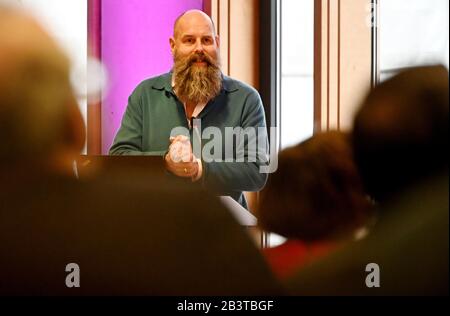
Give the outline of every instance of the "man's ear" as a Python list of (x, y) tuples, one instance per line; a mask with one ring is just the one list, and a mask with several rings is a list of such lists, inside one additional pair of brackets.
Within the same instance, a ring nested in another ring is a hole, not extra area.
[(215, 37), (217, 47), (220, 48), (220, 38), (217, 34)]
[(176, 44), (174, 37), (170, 37), (169, 41), (172, 55), (174, 55), (175, 48)]

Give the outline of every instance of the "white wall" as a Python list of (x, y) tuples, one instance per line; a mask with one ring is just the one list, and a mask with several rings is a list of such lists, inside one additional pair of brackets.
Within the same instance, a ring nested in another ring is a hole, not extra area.
[(281, 144), (282, 148), (294, 145), (312, 136), (313, 132), (314, 118), (314, 82), (313, 78), (314, 64), (314, 0), (282, 0), (281, 23), (282, 27), (281, 38), (281, 61), (282, 65), (281, 84)]
[(449, 0), (390, 0), (386, 1), (380, 1), (380, 69), (382, 73), (382, 80), (395, 73), (395, 69), (404, 68), (420, 65), (439, 63), (445, 64), (448, 69), (449, 59), (448, 51), (449, 47)]

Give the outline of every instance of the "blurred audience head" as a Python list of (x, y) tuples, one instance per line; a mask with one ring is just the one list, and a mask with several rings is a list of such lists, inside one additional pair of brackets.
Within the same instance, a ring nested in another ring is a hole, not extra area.
[(355, 118), (353, 136), (355, 159), (367, 191), (375, 199), (381, 202), (389, 198), (411, 184), (438, 171), (448, 165), (448, 131), (449, 109), (448, 71), (442, 66), (426, 66), (405, 71), (382, 83), (373, 90), (367, 97)]
[(348, 136), (339, 132), (328, 132), (315, 136), (296, 146), (282, 151), (279, 156), (279, 164), (277, 172), (271, 175), (265, 188), (261, 193), (260, 208), (258, 212), (258, 221), (262, 228), (288, 238), (300, 239), (304, 241), (311, 241), (326, 240), (343, 237), (350, 234), (365, 224), (369, 214), (369, 202), (366, 198), (352, 156), (352, 152)]
[(84, 127), (77, 103), (71, 89), (69, 74), (69, 61), (52, 39), (34, 19), (16, 9), (0, 6), (0, 133), (2, 137), (2, 146), (0, 146), (0, 167), (10, 168), (14, 164), (18, 165), (39, 164), (56, 165), (64, 160), (63, 156), (78, 155), (84, 144)]

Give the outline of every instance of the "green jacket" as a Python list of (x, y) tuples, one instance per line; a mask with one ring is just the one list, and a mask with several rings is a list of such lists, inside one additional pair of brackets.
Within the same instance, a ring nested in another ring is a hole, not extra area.
[[(259, 167), (267, 163), (268, 147), (267, 132), (264, 111), (261, 99), (257, 91), (253, 88), (239, 81), (223, 76), (222, 91), (216, 98), (210, 101), (196, 119), (201, 119), (201, 125), (194, 134), (187, 122), (184, 107), (174, 94), (171, 84), (172, 73), (168, 73), (143, 81), (134, 91), (129, 98), (128, 105), (119, 130), (110, 149), (110, 155), (158, 155), (163, 156), (168, 149), (172, 129), (176, 127), (183, 127), (189, 131), (190, 137), (202, 136), (201, 149), (215, 136), (205, 137), (203, 131), (209, 127), (215, 127), (221, 131), (222, 143), (222, 151), (218, 145), (210, 151), (217, 158), (223, 158), (207, 162), (202, 158), (203, 173), (201, 181), (203, 186), (217, 194), (231, 196), (243, 206), (248, 207), (241, 191), (260, 191), (267, 181), (267, 174), (260, 172)], [(239, 133), (234, 136), (233, 157), (236, 158), (236, 148), (248, 149), (249, 145), (259, 142), (257, 159), (248, 159), (247, 154), (244, 162), (225, 162), (225, 158), (230, 158), (225, 149), (225, 136), (230, 134), (226, 132), (225, 127), (259, 128), (265, 132), (262, 136), (260, 132), (257, 140)]]

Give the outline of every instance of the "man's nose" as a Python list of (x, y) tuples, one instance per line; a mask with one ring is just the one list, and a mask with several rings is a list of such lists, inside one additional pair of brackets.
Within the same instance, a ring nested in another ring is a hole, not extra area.
[(204, 50), (203, 43), (202, 45), (201, 39), (200, 39), (196, 41), (195, 48), (195, 52), (198, 53), (203, 52)]

